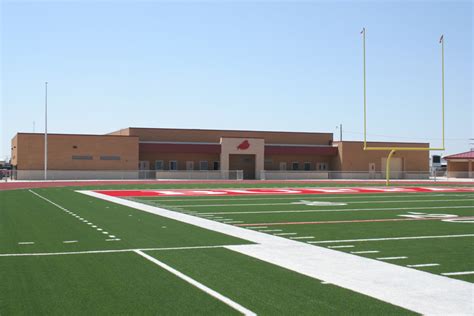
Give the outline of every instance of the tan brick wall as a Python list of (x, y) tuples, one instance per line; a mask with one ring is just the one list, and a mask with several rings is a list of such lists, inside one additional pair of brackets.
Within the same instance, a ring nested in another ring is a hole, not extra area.
[[(138, 167), (138, 137), (126, 137), (91, 135), (51, 134), (48, 137), (48, 169), (53, 170), (136, 170)], [(42, 170), (44, 167), (44, 134), (27, 134), (20, 133), (11, 141), (14, 148), (16, 143), (16, 158), (13, 164), (20, 170)], [(92, 156), (93, 160), (73, 160), (72, 155), (77, 156)], [(120, 156), (120, 160), (101, 160), (99, 156)]]
[[(367, 172), (369, 169), (369, 163), (375, 163), (376, 171), (382, 171), (382, 158), (386, 158), (390, 151), (363, 151), (363, 142), (343, 142), (338, 144), (339, 148), (339, 159), (342, 171), (363, 171)], [(429, 151), (397, 151), (393, 157), (402, 159), (402, 171), (429, 171)], [(428, 148), (430, 144), (424, 143), (393, 143), (371, 142), (366, 144), (369, 147), (423, 147)], [(338, 168), (337, 157), (334, 161), (334, 167)]]
[(466, 172), (471, 171), (473, 170), (469, 170), (469, 162), (467, 161), (462, 161), (462, 162), (454, 160), (450, 160), (447, 164), (447, 168), (449, 172)]
[(257, 131), (210, 130), (188, 129), (163, 129), (141, 128), (130, 128), (110, 133), (114, 135), (127, 135), (138, 136), (141, 141), (198, 142), (204, 142), (219, 143), (221, 137), (254, 138), (264, 138), (266, 144), (309, 144), (328, 145), (332, 140), (332, 133), (314, 133), (292, 132), (279, 132)]

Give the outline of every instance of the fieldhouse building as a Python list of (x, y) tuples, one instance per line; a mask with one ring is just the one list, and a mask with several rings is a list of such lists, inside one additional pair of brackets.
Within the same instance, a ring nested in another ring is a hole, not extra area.
[[(363, 142), (347, 141), (335, 142), (331, 133), (254, 131), (149, 128), (127, 128), (104, 135), (48, 134), (48, 179), (83, 179), (158, 178), (169, 179), (184, 178), (217, 179), (239, 177), (228, 170), (242, 170), (244, 179), (353, 178), (382, 178), (385, 170), (387, 151), (363, 151)], [(37, 133), (18, 133), (12, 140), (12, 162), (17, 179), (42, 179), (44, 175), (44, 135)], [(393, 178), (427, 178), (429, 173), (429, 151), (400, 151), (392, 158), (391, 169)], [(368, 142), (370, 146), (430, 147), (428, 143), (394, 143)]]

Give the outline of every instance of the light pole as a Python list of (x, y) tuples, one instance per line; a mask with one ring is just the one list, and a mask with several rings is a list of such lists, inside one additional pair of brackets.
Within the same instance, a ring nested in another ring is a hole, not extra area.
[(45, 82), (45, 123), (44, 142), (44, 180), (47, 180), (48, 157), (48, 146), (47, 125), (48, 121), (47, 117), (48, 113), (48, 86), (48, 82)]

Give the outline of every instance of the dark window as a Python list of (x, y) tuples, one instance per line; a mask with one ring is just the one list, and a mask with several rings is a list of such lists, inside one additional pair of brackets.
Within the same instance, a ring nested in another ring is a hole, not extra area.
[(178, 169), (178, 165), (176, 160), (171, 160), (173, 161), (169, 161), (169, 170), (176, 170)]
[(220, 170), (220, 162), (218, 161), (214, 161), (213, 164), (213, 170)]
[(121, 160), (121, 157), (119, 156), (115, 156), (111, 155), (113, 156), (100, 156), (100, 160), (113, 160), (118, 161), (116, 160)]
[(155, 163), (155, 170), (163, 170), (163, 160), (156, 160)]
[(304, 170), (306, 171), (310, 171), (311, 169), (311, 163), (309, 162), (305, 162), (304, 165)]
[(292, 170), (299, 170), (299, 163), (297, 162), (293, 162), (292, 165)]
[(208, 161), (200, 161), (200, 170), (208, 170)]
[(92, 160), (93, 158), (92, 156), (88, 155), (73, 155), (72, 158), (74, 160)]

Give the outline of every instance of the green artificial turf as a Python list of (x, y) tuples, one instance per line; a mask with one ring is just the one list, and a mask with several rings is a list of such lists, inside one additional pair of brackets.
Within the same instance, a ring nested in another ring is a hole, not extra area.
[(207, 249), (198, 251), (193, 250), (166, 252), (154, 251), (147, 252), (160, 260), (232, 299), (237, 301), (258, 314), (265, 315), (289, 315), (293, 314), (304, 315), (396, 315), (412, 314), (409, 311), (348, 290), (329, 284), (322, 284), (320, 280), (313, 279), (274, 265), (224, 249)]
[(0, 258), (0, 315), (6, 315), (195, 315), (238, 314), (233, 309), (135, 253), (115, 253), (113, 254), (90, 254), (35, 257), (16, 257)]

